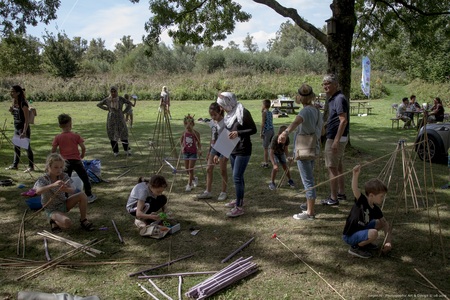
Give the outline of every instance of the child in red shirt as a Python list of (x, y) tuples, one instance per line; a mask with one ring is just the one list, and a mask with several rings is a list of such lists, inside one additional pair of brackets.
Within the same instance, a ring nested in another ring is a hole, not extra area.
[[(97, 198), (96, 194), (92, 194), (90, 181), (82, 161), (85, 155), (86, 148), (85, 147), (83, 138), (79, 134), (71, 132), (72, 126), (72, 120), (69, 114), (60, 114), (58, 118), (59, 125), (63, 132), (55, 137), (52, 144), (52, 153), (56, 153), (58, 146), (60, 154), (66, 161), (66, 167), (65, 172), (68, 174), (69, 178), (74, 170), (82, 181), (84, 186), (85, 192), (88, 198), (88, 203), (94, 202)], [(79, 151), (78, 145), (81, 149), (81, 155)]]

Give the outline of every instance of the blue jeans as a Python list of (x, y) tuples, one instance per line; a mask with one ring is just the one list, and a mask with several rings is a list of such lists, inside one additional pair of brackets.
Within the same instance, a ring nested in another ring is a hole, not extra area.
[(313, 189), (308, 189), (315, 185), (314, 182), (314, 160), (299, 160), (298, 159), (297, 164), (303, 185), (305, 190), (308, 190), (304, 193), (306, 194), (306, 198), (307, 200), (316, 199), (316, 192), (315, 188)]
[(376, 219), (373, 219), (366, 225), (364, 229), (356, 232), (349, 236), (347, 235), (343, 235), (342, 237), (344, 241), (348, 244), (352, 246), (356, 246), (361, 242), (368, 240), (368, 235), (369, 229), (373, 229), (376, 227), (377, 221)]
[(242, 207), (243, 203), (245, 189), (244, 174), (245, 170), (247, 166), (251, 156), (242, 156), (230, 155), (230, 161), (232, 169), (233, 179), (235, 187), (236, 193), (236, 206)]

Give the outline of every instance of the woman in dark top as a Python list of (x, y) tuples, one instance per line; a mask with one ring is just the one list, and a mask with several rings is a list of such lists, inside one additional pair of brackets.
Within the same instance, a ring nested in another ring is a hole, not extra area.
[[(30, 135), (31, 133), (29, 123), (29, 107), (28, 103), (25, 98), (24, 91), (22, 87), (18, 85), (14, 85), (11, 89), (10, 94), (13, 100), (12, 106), (9, 109), (14, 119), (14, 134), (21, 139), (26, 138), (30, 139)], [(13, 169), (18, 169), (18, 165), (20, 161), (21, 152), (20, 147), (15, 145), (14, 148), (14, 157), (13, 164), (6, 169), (12, 170)], [(27, 153), (28, 159), (28, 163), (29, 167), (24, 172), (29, 172), (34, 171), (34, 157), (32, 149), (30, 144), (28, 144)]]
[(444, 119), (444, 113), (445, 111), (440, 98), (438, 97), (437, 96), (434, 100), (434, 104), (431, 109), (429, 113), (428, 112), (429, 117), (428, 118), (428, 122), (431, 123), (442, 122)]
[(227, 114), (224, 119), (225, 127), (229, 132), (228, 138), (232, 139), (239, 138), (240, 140), (230, 155), (230, 159), (235, 187), (236, 193), (236, 200), (226, 204), (227, 207), (232, 208), (227, 214), (228, 217), (238, 217), (244, 213), (242, 206), (243, 206), (244, 192), (245, 192), (244, 173), (250, 159), (252, 151), (252, 145), (250, 136), (256, 133), (257, 129), (254, 121), (249, 111), (243, 107), (241, 103), (237, 102), (236, 96), (230, 92), (221, 92), (217, 98), (217, 102)]

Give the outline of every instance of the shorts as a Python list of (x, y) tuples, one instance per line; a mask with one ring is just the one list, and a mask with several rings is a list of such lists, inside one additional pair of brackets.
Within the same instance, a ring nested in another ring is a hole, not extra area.
[(51, 209), (45, 209), (45, 212), (48, 218), (51, 218), (52, 214), (56, 212), (66, 213), (68, 212), (67, 209), (66, 201), (63, 201), (65, 202), (58, 205), (58, 206)]
[(186, 160), (192, 160), (197, 159), (197, 153), (183, 153), (183, 159)]
[(361, 242), (368, 240), (368, 233), (369, 229), (373, 229), (376, 227), (377, 221), (376, 219), (372, 219), (365, 227), (365, 229), (356, 232), (349, 236), (350, 235), (343, 235), (343, 240), (348, 244), (352, 246), (356, 246), (357, 245)]
[(210, 155), (215, 156), (217, 155), (220, 159), (221, 158), (224, 156), (221, 154), (213, 148), (211, 147), (210, 151)]
[(285, 163), (287, 162), (285, 153), (279, 154), (275, 154), (274, 152), (274, 155), (275, 163), (283, 165), (287, 164)]
[(268, 149), (270, 146), (273, 135), (274, 137), (274, 133), (273, 129), (271, 130), (269, 130), (263, 133), (263, 139), (262, 144), (263, 142), (263, 147), (264, 149)]
[(345, 148), (347, 143), (347, 141), (343, 142), (340, 142), (338, 147), (338, 151), (337, 153), (333, 153), (331, 149), (334, 140), (332, 139), (327, 139), (326, 143), (325, 144), (324, 154), (325, 160), (325, 164), (327, 168), (333, 167), (335, 168), (339, 167), (340, 163), (342, 163), (343, 157), (345, 152)]

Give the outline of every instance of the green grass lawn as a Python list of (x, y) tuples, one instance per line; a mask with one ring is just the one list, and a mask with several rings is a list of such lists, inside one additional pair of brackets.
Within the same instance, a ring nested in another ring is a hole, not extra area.
[[(414, 270), (419, 271), (446, 294), (450, 294), (449, 278), (450, 234), (449, 191), (439, 188), (448, 181), (448, 166), (425, 164), (416, 158), (412, 149), (417, 131), (391, 129), (391, 104), (400, 100), (404, 92), (400, 86), (390, 86), (393, 95), (388, 99), (372, 100), (373, 114), (363, 117), (351, 116), (351, 144), (346, 153), (346, 171), (350, 171), (355, 164), (363, 164), (361, 182), (379, 175), (394, 156), (399, 140), (405, 140), (404, 158), (414, 160), (414, 191), (421, 196), (418, 209), (414, 209), (410, 195), (412, 190), (408, 187), (406, 200), (400, 196), (403, 190), (402, 153), (397, 154), (393, 167), (389, 190), (383, 210), (388, 221), (393, 221), (393, 250), (390, 255), (364, 260), (351, 257), (341, 236), (346, 217), (352, 205), (350, 175), (346, 176), (346, 190), (349, 200), (336, 207), (323, 207), (318, 203), (329, 194), (328, 183), (319, 186), (315, 221), (296, 221), (291, 216), (299, 211), (299, 206), (305, 199), (299, 192), (301, 182), (297, 168), (293, 165), (290, 170), (298, 188), (292, 190), (285, 184), (276, 191), (269, 191), (270, 169), (260, 168), (263, 153), (259, 133), (253, 137), (253, 154), (246, 172), (246, 190), (245, 215), (235, 219), (226, 219), (223, 202), (209, 201), (214, 210), (203, 201), (196, 201), (195, 195), (204, 190), (205, 172), (200, 168), (196, 172), (201, 184), (189, 194), (183, 191), (188, 178), (181, 172), (174, 174), (164, 165), (160, 171), (170, 181), (166, 194), (169, 199), (168, 209), (181, 225), (181, 231), (161, 240), (140, 237), (131, 216), (124, 210), (128, 195), (140, 176), (150, 176), (161, 168), (148, 144), (155, 140), (157, 114), (157, 102), (139, 101), (134, 111), (135, 124), (129, 134), (133, 157), (113, 156), (105, 131), (106, 112), (97, 108), (96, 102), (32, 103), (38, 112), (36, 124), (32, 126), (32, 144), (38, 169), (30, 175), (20, 171), (5, 171), (12, 161), (13, 150), (3, 136), (0, 151), (0, 178), (12, 178), (15, 186), (0, 187), (0, 207), (3, 213), (0, 223), (0, 263), (10, 259), (23, 259), (16, 255), (19, 227), (26, 205), (20, 193), (29, 189), (43, 172), (45, 159), (50, 150), (53, 137), (60, 132), (57, 122), (58, 113), (69, 113), (73, 118), (73, 130), (81, 134), (87, 147), (86, 159), (100, 159), (102, 163), (102, 177), (110, 182), (92, 185), (99, 199), (88, 206), (88, 214), (97, 227), (108, 228), (87, 233), (76, 227), (60, 235), (83, 244), (95, 238), (102, 241), (94, 247), (105, 252), (95, 258), (82, 254), (72, 257), (68, 262), (115, 262), (110, 264), (59, 267), (44, 272), (33, 279), (22, 281), (14, 280), (33, 268), (0, 268), (0, 295), (2, 299), (14, 299), (18, 291), (29, 290), (53, 293), (65, 292), (82, 296), (97, 295), (102, 299), (149, 299), (136, 283), (142, 284), (154, 294), (158, 294), (147, 281), (128, 277), (129, 273), (161, 264), (189, 254), (193, 257), (151, 272), (155, 274), (219, 270), (226, 266), (220, 261), (250, 238), (256, 237), (252, 244), (235, 257), (253, 256), (259, 267), (259, 272), (215, 295), (212, 299), (336, 299), (340, 298), (330, 285), (346, 299), (386, 298), (395, 296), (403, 299), (440, 294)], [(26, 247), (24, 259), (45, 262), (43, 239), (35, 233), (51, 229), (43, 213), (25, 223)], [(187, 113), (195, 114), (195, 119), (209, 117), (207, 109), (210, 101), (173, 101), (171, 127), (176, 143), (183, 131), (182, 120)], [(154, 279), (158, 286), (175, 299), (177, 294), (178, 278)], [(8, 112), (9, 103), (1, 102), (0, 107), (0, 122), (6, 126), (6, 136), (12, 137), (12, 117)], [(259, 129), (261, 100), (242, 101), (252, 114)], [(70, 246), (49, 240), (49, 251), (53, 258), (70, 251)], [(194, 127), (201, 133), (203, 148), (207, 148), (210, 130), (207, 124), (197, 123)], [(329, 179), (321, 158), (316, 164), (316, 181), (320, 183)], [(207, 276), (184, 277), (183, 292), (207, 278)], [(275, 127), (292, 122), (294, 115), (274, 119)], [(219, 170), (215, 170), (213, 193), (216, 198), (220, 187)], [(115, 221), (126, 243), (120, 244), (110, 220)], [(79, 216), (75, 209), (68, 214), (75, 222)], [(229, 173), (229, 196), (234, 192), (231, 177)], [(274, 232), (289, 249), (271, 237)], [(200, 230), (196, 237), (190, 234), (190, 227)], [(16, 188), (20, 184), (26, 185), (23, 189)], [(196, 163), (201, 167), (205, 161)], [(311, 268), (321, 275), (322, 280)], [(25, 169), (23, 162), (19, 169)], [(312, 268), (307, 267), (299, 257)]]

